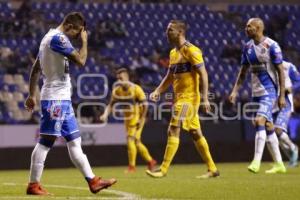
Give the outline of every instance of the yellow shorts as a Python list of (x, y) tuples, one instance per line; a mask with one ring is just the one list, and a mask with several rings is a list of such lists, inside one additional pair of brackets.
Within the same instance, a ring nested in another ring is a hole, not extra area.
[(144, 125), (145, 122), (143, 121), (144, 122), (139, 122), (139, 120), (131, 120), (126, 122), (125, 123), (125, 127), (127, 134), (127, 136), (133, 137), (139, 140), (140, 140), (142, 132)]
[(182, 125), (182, 128), (188, 131), (191, 130), (199, 129), (201, 128), (200, 125), (199, 117), (198, 115), (199, 105), (197, 105), (185, 102), (178, 102), (173, 105), (172, 113), (172, 117), (170, 123), (171, 126), (181, 127)]

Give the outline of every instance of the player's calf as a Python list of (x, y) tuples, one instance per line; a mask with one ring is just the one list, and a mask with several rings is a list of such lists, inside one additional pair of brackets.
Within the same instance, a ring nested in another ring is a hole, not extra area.
[(297, 167), (298, 165), (298, 160), (299, 150), (297, 145), (296, 144), (294, 148), (291, 152), (291, 153), (289, 161), (289, 167)]

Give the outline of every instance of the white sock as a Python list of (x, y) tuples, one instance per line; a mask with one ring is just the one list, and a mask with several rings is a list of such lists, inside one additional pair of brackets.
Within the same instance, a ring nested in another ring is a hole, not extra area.
[(274, 131), (273, 133), (267, 136), (267, 145), (270, 152), (274, 161), (277, 162), (282, 162), (282, 159), (279, 147), (279, 144), (277, 136), (276, 135)]
[(75, 166), (79, 169), (86, 179), (90, 179), (96, 176), (94, 174), (92, 171), (91, 167), (87, 158), (85, 154), (83, 153), (81, 145), (81, 137), (67, 143), (67, 146), (70, 158)]
[(265, 147), (266, 137), (266, 130), (264, 129), (262, 130), (260, 130), (256, 132), (255, 141), (255, 147), (254, 160), (257, 161), (261, 162), (262, 157), (264, 148)]
[(44, 163), (50, 148), (43, 145), (39, 143), (37, 143), (32, 153), (31, 158), (30, 174), (30, 178), (29, 182), (32, 183), (36, 182), (40, 182), (44, 166)]
[(268, 141), (266, 142), (268, 150), (270, 154), (273, 161), (275, 161), (275, 155), (273, 153), (272, 148), (269, 142)]
[(281, 147), (286, 148), (286, 146), (289, 151), (293, 151), (295, 149), (295, 145), (294, 144), (290, 139), (286, 132), (282, 132), (280, 136), (279, 137), (279, 142)]

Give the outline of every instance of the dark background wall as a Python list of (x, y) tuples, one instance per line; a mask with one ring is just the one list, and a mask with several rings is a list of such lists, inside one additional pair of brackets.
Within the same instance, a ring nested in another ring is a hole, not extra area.
[[(242, 131), (243, 127), (241, 121), (235, 121), (233, 122), (221, 122), (217, 123), (211, 122), (206, 122), (202, 123), (203, 131), (210, 146), (210, 149), (214, 159), (217, 162), (236, 162), (249, 161), (253, 158), (254, 145), (254, 141), (247, 141), (243, 139)], [(84, 146), (83, 148), (89, 159), (92, 166), (108, 166), (127, 165), (127, 152), (126, 145), (105, 145), (103, 146)], [(154, 158), (161, 162), (163, 158), (167, 137), (166, 133), (167, 125), (162, 125), (158, 122), (156, 123), (151, 123), (146, 125), (142, 138)], [(0, 149), (0, 169), (25, 169), (30, 167), (30, 158), (33, 147), (29, 148), (6, 148)], [(200, 163), (202, 161), (195, 148), (192, 140), (187, 133), (182, 132), (181, 137), (180, 146), (174, 159), (173, 163)], [(50, 152), (46, 161), (47, 168), (69, 167), (73, 167), (68, 155), (67, 148), (65, 147), (54, 147)], [(264, 155), (264, 160), (270, 160), (270, 157), (266, 151)], [(138, 164), (145, 164), (139, 156), (138, 158)]]

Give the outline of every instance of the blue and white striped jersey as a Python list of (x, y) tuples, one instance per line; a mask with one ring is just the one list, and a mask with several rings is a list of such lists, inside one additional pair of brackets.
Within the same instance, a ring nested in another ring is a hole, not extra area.
[(278, 76), (274, 64), (281, 64), (283, 61), (281, 49), (278, 44), (278, 43), (271, 39), (267, 37), (263, 41), (256, 45), (253, 40), (248, 41), (244, 46), (242, 54), (241, 64), (250, 66), (251, 71), (252, 93), (252, 97), (259, 97), (269, 95), (274, 96), (272, 95), (277, 95), (278, 81)]
[(58, 29), (50, 29), (48, 33), (44, 37), (41, 42), (39, 49), (39, 55), (38, 55), (43, 76), (43, 84), (41, 92), (41, 100), (71, 100), (71, 91), (72, 87), (69, 72), (69, 62), (66, 56), (70, 55), (74, 48), (71, 43), (67, 36)]

